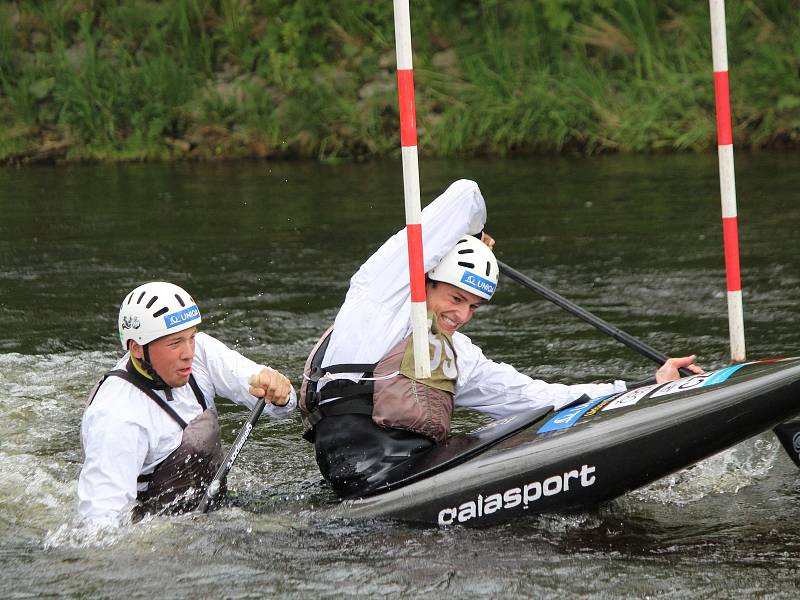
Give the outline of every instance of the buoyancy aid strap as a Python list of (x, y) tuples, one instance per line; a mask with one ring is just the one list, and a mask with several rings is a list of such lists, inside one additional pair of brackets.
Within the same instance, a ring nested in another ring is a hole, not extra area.
[(204, 411), (207, 410), (208, 407), (203, 394), (199, 387), (199, 385), (193, 375), (194, 374), (190, 374), (189, 380), (189, 384), (194, 393), (196, 398)]
[(318, 406), (308, 417), (308, 421), (312, 428), (316, 426), (325, 417), (353, 414), (360, 414), (372, 417), (373, 405), (371, 395), (363, 394), (355, 396), (342, 397), (336, 400)]
[(113, 370), (106, 374), (106, 377), (113, 376), (119, 377), (130, 383), (153, 400), (164, 411), (183, 429), (187, 428), (187, 423), (182, 419), (172, 407), (151, 388), (127, 371), (125, 370)]
[[(303, 437), (309, 441), (313, 441), (314, 428), (324, 417), (352, 414), (372, 415), (372, 396), (374, 388), (374, 382), (369, 380), (377, 363), (344, 363), (322, 367), (322, 362), (332, 335), (333, 327), (330, 327), (325, 333), (312, 351), (304, 371), (305, 396), (301, 405), (305, 430)], [(364, 373), (363, 377), (356, 381), (346, 378), (328, 378), (320, 390), (315, 389), (320, 380), (328, 376), (342, 373)]]
[(303, 376), (315, 385), (308, 385), (306, 403), (309, 410), (313, 410), (323, 400), (357, 394), (372, 394), (372, 382), (357, 383), (349, 379), (334, 379), (323, 386), (322, 390), (318, 391), (315, 388), (320, 379), (329, 374), (350, 373), (364, 373), (370, 377), (377, 363), (363, 364), (359, 363), (339, 364), (320, 367), (331, 338), (333, 328), (331, 327), (326, 333), (314, 352), (309, 367), (309, 373)]
[[(163, 410), (183, 429), (187, 428), (187, 424), (174, 409), (151, 388), (128, 371), (119, 369), (108, 372), (95, 390), (94, 395), (103, 382), (110, 376), (114, 376), (119, 377), (130, 383), (149, 397)], [(205, 412), (207, 409), (207, 404), (201, 391), (193, 375), (190, 375), (189, 382), (190, 386), (193, 391), (198, 402)]]
[[(333, 327), (332, 325), (325, 333), (312, 351), (313, 355), (310, 360), (308, 376), (304, 372), (304, 377), (315, 384), (321, 378), (324, 373), (320, 367), (332, 335)], [(309, 397), (305, 400), (310, 400), (310, 394), (316, 391), (314, 385), (308, 385), (307, 389)]]
[(320, 403), (330, 399), (341, 398), (345, 398), (358, 395), (372, 395), (374, 389), (374, 385), (373, 381), (369, 380), (357, 382), (347, 379), (335, 380), (325, 385), (320, 391), (316, 393), (315, 399)]
[[(351, 373), (361, 373), (373, 370), (377, 363), (361, 364), (354, 363), (356, 364), (338, 364), (320, 368), (319, 372), (326, 374)], [(312, 375), (310, 379), (314, 380)]]

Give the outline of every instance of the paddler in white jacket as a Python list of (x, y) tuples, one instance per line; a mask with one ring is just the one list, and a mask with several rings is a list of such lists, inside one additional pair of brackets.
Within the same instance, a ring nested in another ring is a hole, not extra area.
[(209, 335), (196, 331), (202, 317), (195, 302), (184, 289), (167, 282), (150, 282), (136, 288), (123, 299), (118, 318), (118, 331), (125, 354), (92, 392), (82, 420), (81, 439), (85, 458), (78, 482), (79, 514), (82, 521), (98, 526), (116, 526), (131, 518), (133, 510), (167, 510), (177, 512), (191, 509), (196, 505), (223, 459), (220, 432), (214, 400), (217, 395), (252, 409), (260, 396), (266, 399), (265, 412), (276, 419), (287, 415), (296, 407), (296, 394), (288, 379), (276, 370), (253, 362)]
[[(474, 409), (497, 418), (550, 405), (557, 409), (584, 395), (592, 398), (626, 390), (625, 382), (571, 385), (549, 383), (526, 376), (507, 364), (491, 361), (460, 329), (471, 320), (476, 309), (493, 295), (500, 273), (491, 249), (495, 241), (483, 231), (487, 216), (485, 201), (475, 181), (457, 180), (422, 211), (422, 223), (428, 316), (430, 322), (431, 380), (414, 381), (410, 302), (406, 233), (403, 229), (386, 241), (352, 277), (345, 301), (337, 315), (332, 330), (320, 340), (307, 360), (300, 400), (306, 438), (315, 443), (317, 461), (323, 475), (340, 497), (356, 496), (379, 485), (388, 471), (413, 455), (447, 439), (454, 405)], [(658, 381), (677, 379), (680, 366), (700, 372), (690, 357), (668, 360), (657, 372)]]

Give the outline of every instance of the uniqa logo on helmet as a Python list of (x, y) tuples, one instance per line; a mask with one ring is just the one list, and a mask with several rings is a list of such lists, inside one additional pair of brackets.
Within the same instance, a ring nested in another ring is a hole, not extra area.
[(192, 306), (177, 312), (166, 315), (163, 318), (167, 329), (182, 325), (200, 318), (200, 312), (196, 305)]
[(491, 297), (495, 291), (496, 285), (490, 281), (474, 273), (465, 270), (460, 281), (465, 284)]

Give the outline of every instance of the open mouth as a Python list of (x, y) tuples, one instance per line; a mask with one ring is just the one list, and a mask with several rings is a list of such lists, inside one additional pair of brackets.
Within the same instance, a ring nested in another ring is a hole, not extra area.
[(440, 316), (439, 320), (439, 324), (444, 330), (454, 331), (458, 328), (460, 324), (456, 321), (444, 316)]

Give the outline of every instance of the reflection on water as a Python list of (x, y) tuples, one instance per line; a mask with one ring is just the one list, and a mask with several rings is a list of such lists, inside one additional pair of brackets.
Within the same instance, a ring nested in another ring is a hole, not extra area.
[[(399, 164), (394, 161), (362, 165), (264, 164), (94, 166), (0, 170), (0, 412), (0, 481), (0, 555), (5, 559), (4, 580), (17, 597), (121, 597), (165, 594), (171, 597), (320, 597), (452, 594), (461, 597), (790, 596), (797, 582), (796, 557), (800, 547), (800, 476), (769, 433), (589, 513), (541, 516), (485, 530), (428, 529), (387, 522), (330, 521), (322, 511), (333, 499), (320, 483), (311, 446), (301, 440), (298, 420), (259, 422), (230, 477), (230, 504), (212, 515), (153, 518), (115, 532), (93, 532), (74, 526), (75, 483), (82, 458), (77, 433), (86, 393), (119, 354), (114, 322), (121, 294), (147, 279), (170, 279), (190, 289), (204, 312), (204, 328), (250, 356), (292, 374), (296, 385), (307, 351), (335, 315), (350, 276), (364, 258), (404, 222)], [(504, 261), (657, 348), (672, 354), (697, 352), (703, 365), (712, 369), (727, 362), (727, 325), (715, 156), (671, 157), (422, 162), (423, 199), (430, 199), (456, 178), (478, 180), (490, 205), (487, 229), (498, 241), (497, 252)], [(800, 180), (794, 156), (737, 156), (737, 167), (746, 329), (750, 358), (799, 355), (798, 323)], [(646, 376), (654, 366), (504, 279), (499, 292), (467, 330), (489, 355), (544, 379), (568, 382)], [(222, 404), (223, 437), (230, 444), (244, 420), (244, 411)], [(456, 429), (464, 431), (483, 422), (481, 417), (460, 412)]]

